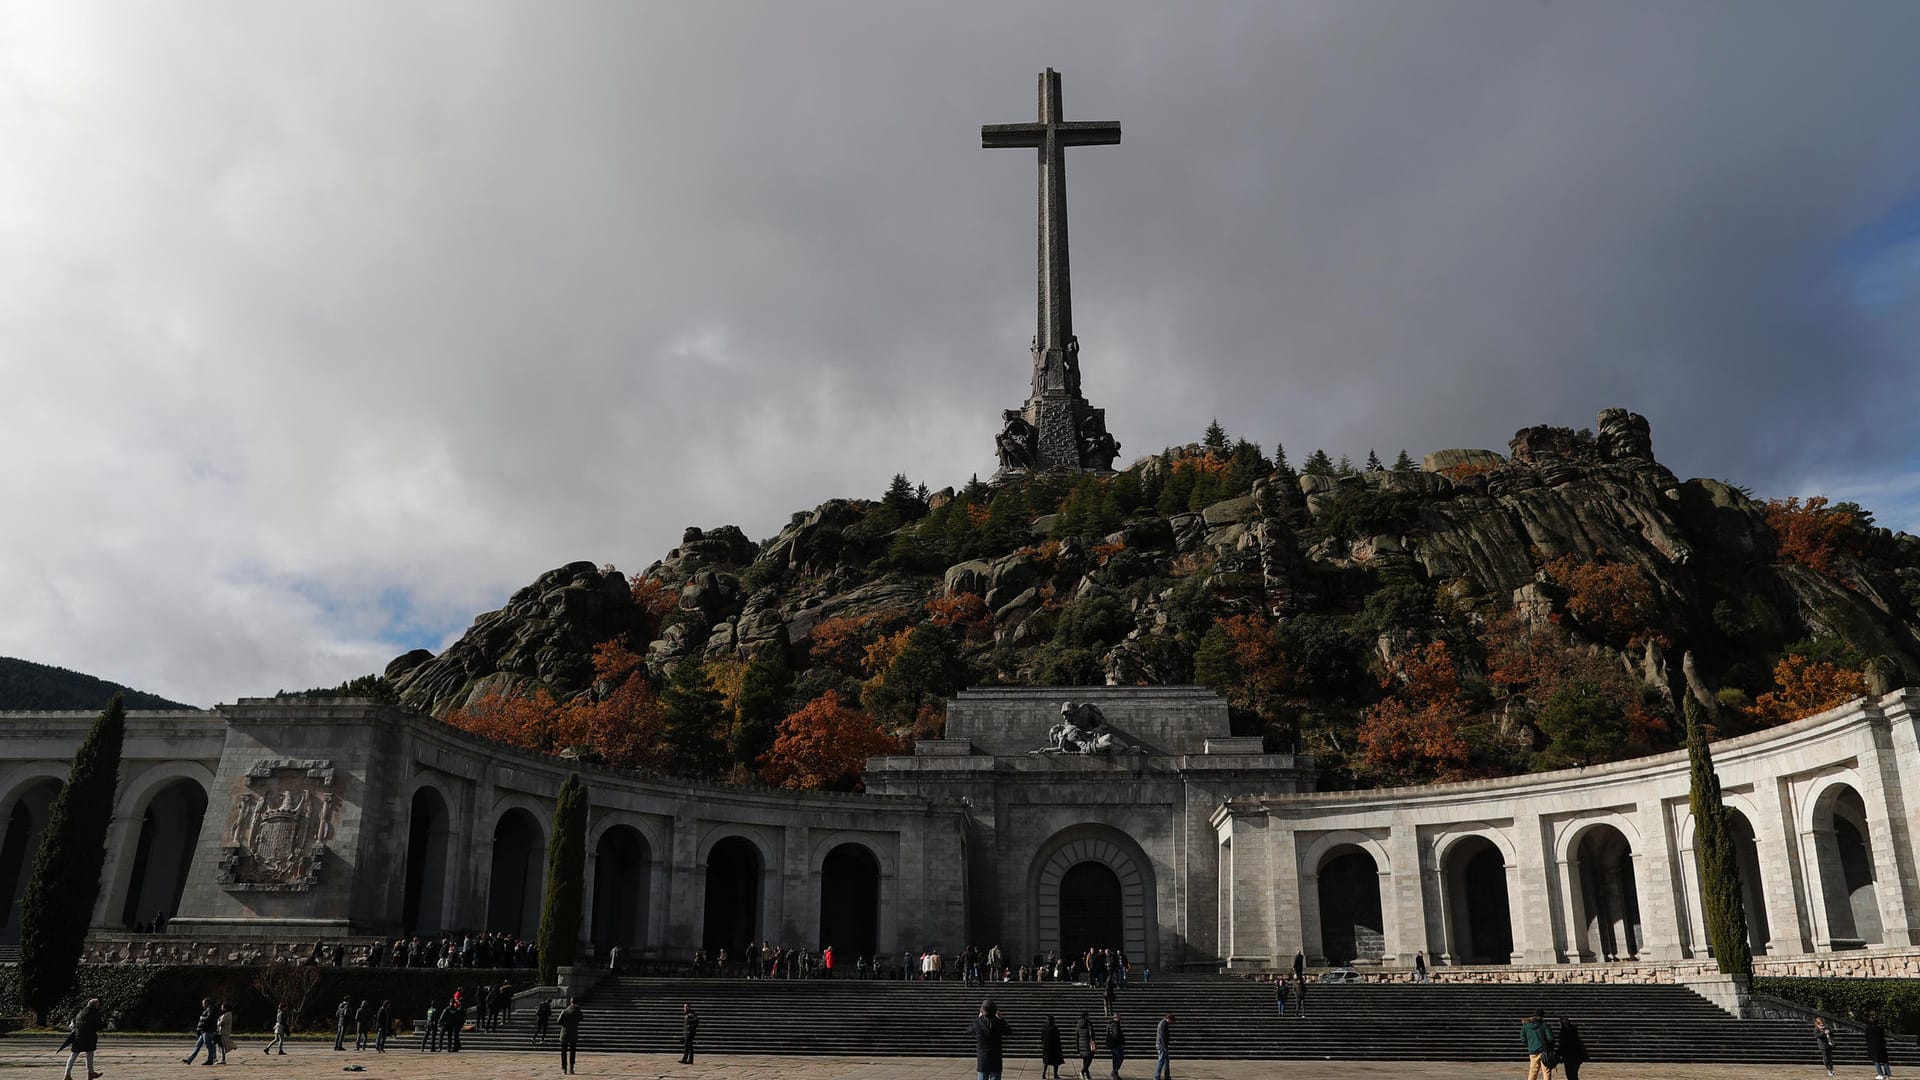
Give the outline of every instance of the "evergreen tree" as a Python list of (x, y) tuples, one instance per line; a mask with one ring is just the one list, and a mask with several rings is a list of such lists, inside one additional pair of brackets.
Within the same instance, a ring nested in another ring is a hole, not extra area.
[(52, 802), (21, 905), (19, 980), (22, 1003), (41, 1024), (73, 984), (91, 915), (97, 902), (120, 766), (126, 716), (121, 695), (115, 694), (90, 730), (74, 758), (67, 783)]
[(1114, 507), (1116, 519), (1123, 520), (1149, 502), (1141, 477), (1142, 469), (1130, 469), (1116, 474), (1110, 486), (1110, 494)]
[(1203, 447), (1210, 456), (1224, 456), (1228, 449), (1228, 438), (1223, 428), (1215, 418), (1209, 424), (1205, 431), (1203, 438)]
[(1274, 472), (1291, 480), (1297, 476), (1289, 462), (1283, 445), (1276, 440), (1273, 462)]
[(1221, 623), (1216, 620), (1204, 634), (1193, 656), (1194, 682), (1225, 693), (1239, 684), (1242, 675), (1233, 644)]
[(925, 501), (917, 496), (914, 488), (904, 474), (895, 474), (881, 501), (883, 508), (891, 512), (898, 522), (903, 523), (915, 520), (925, 514)]
[(781, 650), (773, 649), (752, 660), (743, 675), (741, 689), (736, 701), (734, 722), (730, 742), (730, 756), (735, 764), (755, 768), (760, 757), (772, 746), (779, 722), (786, 716), (789, 697), (792, 691), (793, 677)]
[(1703, 915), (1712, 952), (1722, 973), (1751, 976), (1752, 962), (1742, 888), (1734, 844), (1697, 701), (1689, 693), (1684, 704), (1687, 745), (1690, 763), (1690, 808), (1695, 826), (1695, 849), (1699, 859)]
[(1374, 450), (1370, 448), (1366, 459), (1365, 470), (1371, 472), (1375, 472), (1384, 471), (1384, 467)]
[(1025, 489), (1019, 485), (1011, 485), (995, 493), (988, 505), (988, 511), (979, 540), (981, 549), (988, 554), (1004, 554), (1030, 542), (1030, 504)]
[(1331, 477), (1336, 475), (1336, 467), (1324, 450), (1316, 448), (1309, 455), (1305, 462), (1303, 471), (1307, 475)]
[(680, 661), (659, 697), (664, 710), (662, 736), (670, 769), (676, 775), (705, 779), (717, 778), (726, 755), (725, 735), (728, 719), (721, 694), (712, 684), (703, 664), (696, 658), (689, 657)]
[(1272, 467), (1256, 444), (1244, 439), (1236, 440), (1231, 453), (1225, 493), (1228, 497), (1243, 495), (1251, 491), (1254, 483), (1267, 475)]
[(1194, 470), (1185, 468), (1175, 468), (1170, 455), (1163, 456), (1165, 477), (1160, 494), (1155, 504), (1156, 511), (1164, 517), (1184, 512), (1188, 509), (1195, 482)]
[(1415, 471), (1416, 466), (1406, 450), (1402, 447), (1392, 467), (1394, 472), (1408, 472)]
[(579, 938), (584, 888), (585, 843), (588, 806), (587, 789), (577, 773), (570, 773), (557, 794), (553, 820), (555, 829), (548, 850), (544, 903), (537, 935), (538, 975), (543, 986), (557, 986), (559, 970), (574, 965)]
[(1350, 477), (1356, 475), (1356, 471), (1354, 468), (1348, 455), (1343, 454), (1335, 468), (1335, 475), (1342, 477)]

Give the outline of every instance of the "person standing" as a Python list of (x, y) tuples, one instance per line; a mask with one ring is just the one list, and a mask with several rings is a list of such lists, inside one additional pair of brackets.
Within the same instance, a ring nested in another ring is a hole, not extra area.
[(1830, 1077), (1834, 1076), (1833, 1061), (1833, 1049), (1831, 1033), (1822, 1017), (1816, 1017), (1813, 1022), (1814, 1034), (1826, 1073)]
[(1126, 1036), (1119, 1017), (1116, 1013), (1109, 1021), (1106, 1033), (1106, 1040), (1110, 1055), (1112, 1069), (1109, 1080), (1120, 1080), (1120, 1071), (1125, 1059)]
[(375, 1053), (384, 1054), (385, 1043), (389, 1037), (393, 1026), (393, 1012), (390, 1000), (385, 1000), (377, 1011), (375, 1019)]
[(457, 989), (455, 994), (441, 1013), (441, 1025), (445, 1052), (456, 1053), (461, 1050), (461, 1036), (464, 1023), (465, 1008), (462, 1002), (462, 996)]
[(1862, 1029), (1866, 1045), (1866, 1052), (1875, 1069), (1875, 1075), (1878, 1080), (1890, 1080), (1891, 1074), (1885, 1031), (1877, 1018), (1869, 1017)]
[(220, 1053), (219, 1062), (224, 1065), (230, 1052), (234, 1047), (233, 1035), (234, 1013), (230, 1003), (220, 1003), (216, 1026), (216, 1045)]
[(73, 1018), (71, 1026), (71, 1047), (65, 1073), (65, 1080), (73, 1080), (73, 1068), (78, 1059), (85, 1056), (87, 1080), (98, 1080), (103, 1074), (95, 1070), (95, 1054), (101, 1022), (101, 999), (97, 997), (88, 1000), (81, 1010)]
[(1001, 1080), (1003, 1069), (1003, 1041), (1012, 1033), (1009, 1025), (998, 1013), (996, 1005), (989, 998), (981, 1004), (978, 1016), (968, 1028), (976, 1043), (976, 1066), (977, 1080)]
[(1305, 1018), (1305, 1004), (1307, 993), (1307, 984), (1303, 975), (1296, 975), (1293, 987), (1293, 993), (1296, 1017)]
[(1275, 1001), (1278, 1015), (1284, 1018), (1287, 1013), (1288, 983), (1284, 975), (1275, 979)]
[(1060, 1069), (1064, 1062), (1061, 1034), (1052, 1015), (1048, 1015), (1041, 1028), (1040, 1037), (1043, 1067), (1042, 1072), (1042, 1080), (1046, 1080), (1048, 1068), (1052, 1070), (1053, 1080), (1060, 1080)]
[(535, 1012), (535, 1027), (533, 1041), (536, 1045), (542, 1043), (548, 1034), (552, 1015), (552, 1005), (550, 999), (542, 998)]
[(336, 1040), (335, 1051), (343, 1051), (345, 1047), (344, 1043), (349, 1027), (353, 1010), (350, 997), (343, 997), (341, 1001), (336, 1008)]
[(1581, 1064), (1588, 1060), (1588, 1054), (1579, 1030), (1570, 1019), (1562, 1017), (1555, 1042), (1555, 1051), (1564, 1070), (1567, 1080), (1578, 1080), (1579, 1069)]
[(1303, 950), (1297, 950), (1292, 965), (1294, 976), (1297, 981), (1304, 980), (1305, 966), (1305, 959)]
[(682, 1045), (683, 1052), (680, 1064), (694, 1064), (694, 1046), (699, 1024), (699, 1016), (690, 1003), (683, 1003)]
[(1076, 1030), (1076, 1049), (1081, 1059), (1080, 1080), (1090, 1080), (1090, 1066), (1097, 1049), (1093, 1027), (1088, 1012), (1082, 1011)]
[(1170, 1012), (1163, 1015), (1156, 1028), (1155, 1045), (1157, 1059), (1154, 1080), (1171, 1080), (1170, 1062), (1171, 1042), (1171, 1032), (1175, 1016)]
[(1549, 1080), (1551, 1069), (1541, 1060), (1553, 1046), (1552, 1032), (1541, 1010), (1537, 1009), (1523, 1022), (1522, 1030), (1529, 1061), (1527, 1080)]
[(558, 1020), (560, 1031), (560, 1054), (563, 1074), (574, 1074), (577, 1060), (578, 1033), (582, 1016), (576, 999), (569, 997), (567, 1005), (562, 1011)]
[(421, 1052), (438, 1052), (440, 1036), (440, 1014), (442, 1007), (435, 1001), (430, 1001), (426, 1014), (421, 1044)]
[(204, 1048), (208, 1055), (204, 1065), (215, 1065), (218, 1015), (211, 998), (203, 998), (201, 1011), (196, 1022), (195, 1032), (196, 1041), (193, 1049), (183, 1063), (191, 1065)]
[(369, 1000), (363, 1000), (355, 1013), (356, 1051), (363, 1051), (372, 1040), (372, 1028), (374, 1012)]
[(280, 1055), (285, 1055), (284, 1044), (289, 1033), (290, 1016), (287, 1004), (281, 1001), (277, 1007), (273, 1024), (273, 1039), (263, 1049), (263, 1054), (270, 1054), (277, 1049)]
[(1416, 951), (1414, 970), (1414, 982), (1419, 983), (1426, 983), (1428, 979), (1427, 964), (1424, 951)]

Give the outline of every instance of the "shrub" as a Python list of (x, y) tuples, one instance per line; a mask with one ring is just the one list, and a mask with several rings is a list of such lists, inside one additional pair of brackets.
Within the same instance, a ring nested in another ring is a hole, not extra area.
[(1753, 990), (1831, 1014), (1861, 1019), (1876, 1018), (1891, 1031), (1906, 1034), (1920, 1034), (1920, 980), (1798, 977), (1758, 977), (1753, 980)]

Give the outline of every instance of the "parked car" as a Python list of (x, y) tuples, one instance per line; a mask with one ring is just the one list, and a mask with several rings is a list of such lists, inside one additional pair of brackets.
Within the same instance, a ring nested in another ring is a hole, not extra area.
[(1319, 981), (1323, 983), (1356, 983), (1364, 981), (1364, 976), (1350, 966), (1343, 966), (1326, 971), (1322, 974)]

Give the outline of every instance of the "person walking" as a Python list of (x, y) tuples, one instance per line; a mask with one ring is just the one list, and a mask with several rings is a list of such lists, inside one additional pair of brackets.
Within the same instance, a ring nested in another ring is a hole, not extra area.
[(195, 1032), (196, 1042), (188, 1057), (183, 1059), (183, 1063), (191, 1065), (204, 1048), (207, 1052), (206, 1066), (216, 1064), (218, 1015), (211, 998), (203, 998), (201, 1011), (196, 1022)]
[(1862, 1029), (1865, 1042), (1867, 1055), (1875, 1068), (1875, 1075), (1878, 1080), (1890, 1080), (1891, 1074), (1885, 1031), (1877, 1018), (1869, 1017)]
[(552, 1016), (552, 1004), (550, 999), (543, 998), (537, 1007), (535, 1013), (535, 1025), (533, 1041), (536, 1045), (542, 1043), (548, 1035)]
[(1157, 1059), (1154, 1080), (1172, 1080), (1170, 1067), (1171, 1033), (1174, 1022), (1174, 1015), (1170, 1012), (1163, 1015), (1156, 1028), (1155, 1045)]
[(1106, 1033), (1106, 1038), (1111, 1060), (1110, 1080), (1121, 1080), (1120, 1071), (1125, 1059), (1126, 1037), (1120, 1018), (1116, 1013), (1109, 1021)]
[(216, 1024), (216, 1045), (220, 1055), (219, 1063), (225, 1065), (228, 1055), (234, 1047), (233, 1033), (234, 1021), (234, 1012), (231, 1004), (222, 1002), (219, 1007), (219, 1014)]
[(1294, 976), (1296, 980), (1304, 980), (1305, 966), (1305, 959), (1303, 950), (1297, 950), (1292, 965)]
[(990, 998), (982, 1002), (978, 1015), (969, 1028), (976, 1044), (976, 1066), (977, 1080), (1001, 1080), (1003, 1069), (1003, 1043), (1012, 1032), (1010, 1025), (998, 1013), (997, 1007)]
[(1287, 1015), (1288, 983), (1284, 975), (1274, 979), (1275, 991), (1275, 1001), (1278, 1015), (1283, 1018)]
[(574, 1074), (577, 1061), (578, 1033), (582, 1016), (580, 1009), (575, 998), (569, 998), (567, 1005), (562, 1011), (558, 1019), (560, 1030), (560, 1055), (563, 1074)]
[(1424, 951), (1417, 951), (1414, 966), (1414, 982), (1425, 984), (1428, 980), (1428, 974), (1427, 963)]
[(353, 1011), (352, 1003), (350, 997), (343, 997), (336, 1009), (336, 1040), (335, 1051), (342, 1051), (346, 1049), (344, 1045)]
[(1293, 987), (1293, 994), (1296, 1018), (1305, 1018), (1305, 1003), (1307, 995), (1307, 983), (1303, 975), (1296, 975)]
[(385, 1054), (384, 1046), (391, 1033), (393, 1025), (393, 1012), (391, 1000), (384, 1000), (375, 1017), (375, 1039), (374, 1046), (377, 1054)]
[(690, 1003), (683, 1003), (682, 1056), (680, 1064), (694, 1064), (694, 1046), (699, 1024), (699, 1015)]
[(1567, 1080), (1578, 1080), (1579, 1069), (1581, 1064), (1588, 1060), (1588, 1054), (1579, 1030), (1570, 1019), (1561, 1016), (1559, 1028), (1554, 1045), (1555, 1053), (1564, 1069)]
[(1093, 1027), (1088, 1012), (1082, 1011), (1076, 1030), (1076, 1049), (1081, 1059), (1080, 1080), (1091, 1080), (1090, 1066), (1097, 1049)]
[(369, 1001), (363, 999), (355, 1013), (356, 1051), (363, 1051), (372, 1040), (372, 1027), (374, 1015), (374, 1011)]
[(1061, 1034), (1052, 1015), (1047, 1015), (1040, 1031), (1040, 1039), (1043, 1068), (1042, 1073), (1042, 1080), (1046, 1080), (1048, 1068), (1052, 1070), (1053, 1080), (1060, 1080), (1060, 1070), (1064, 1060)]
[(101, 1023), (101, 999), (96, 997), (88, 1000), (71, 1022), (71, 1046), (65, 1072), (65, 1080), (73, 1080), (75, 1063), (84, 1055), (86, 1063), (86, 1080), (98, 1080), (103, 1074), (95, 1069), (95, 1055)]
[(1552, 1033), (1541, 1010), (1537, 1009), (1522, 1023), (1522, 1033), (1528, 1054), (1529, 1064), (1526, 1080), (1550, 1080), (1551, 1067), (1542, 1060), (1553, 1047)]
[(284, 1048), (290, 1025), (290, 1014), (286, 1002), (280, 1002), (277, 1007), (273, 1023), (273, 1039), (263, 1049), (263, 1054), (271, 1054), (277, 1049), (279, 1054), (284, 1056), (285, 1052)]
[(1110, 979), (1102, 989), (1102, 997), (1105, 1015), (1112, 1016), (1115, 1010), (1117, 990), (1115, 985)]
[(1813, 1022), (1814, 1034), (1826, 1073), (1830, 1077), (1834, 1076), (1833, 1059), (1833, 1049), (1831, 1033), (1822, 1017), (1816, 1017)]

